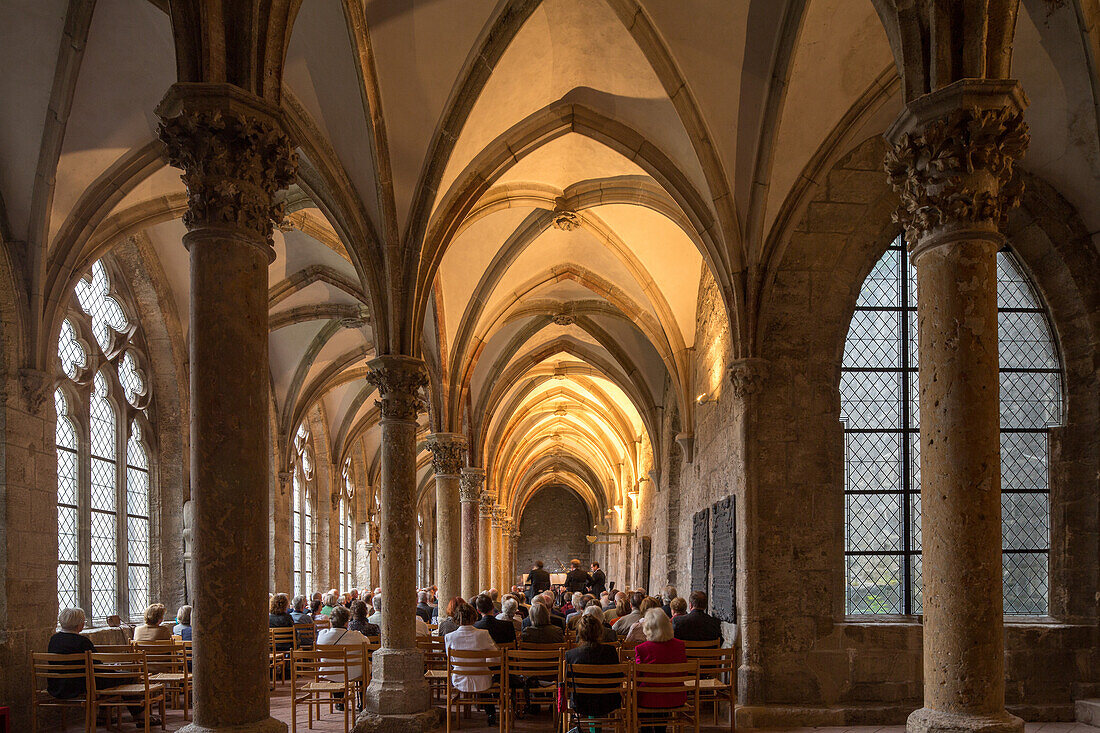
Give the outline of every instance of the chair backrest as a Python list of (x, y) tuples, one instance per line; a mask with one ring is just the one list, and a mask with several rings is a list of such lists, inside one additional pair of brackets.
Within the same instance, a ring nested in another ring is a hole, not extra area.
[(128, 643), (129, 644), (98, 644), (95, 648), (97, 652), (104, 653), (128, 653), (134, 650), (133, 645)]
[(187, 676), (187, 666), (184, 648), (181, 642), (166, 643), (162, 642), (155, 642), (151, 643), (135, 643), (135, 651), (145, 652), (148, 668), (154, 672), (181, 673)]
[(272, 651), (275, 651), (277, 646), (283, 647), (282, 651), (287, 651), (292, 648), (295, 642), (295, 629), (292, 627), (275, 627), (269, 629)]
[(702, 649), (719, 648), (721, 643), (721, 639), (716, 639), (714, 640), (697, 641), (687, 640), (683, 640), (686, 649)]
[(325, 618), (315, 620), (314, 623), (315, 626), (318, 630), (323, 629), (331, 628), (331, 620), (327, 617), (323, 617)]
[(365, 645), (342, 644), (340, 645), (317, 645), (315, 651), (320, 655), (320, 659), (325, 662), (323, 668), (326, 677), (340, 681), (348, 680), (349, 670), (357, 667), (361, 669), (365, 667), (367, 657)]
[(508, 674), (527, 676), (536, 676), (542, 679), (551, 680), (549, 679), (559, 680), (562, 660), (562, 648), (546, 650), (514, 649), (506, 652), (506, 669)]
[(499, 673), (503, 663), (504, 652), (498, 649), (486, 650), (460, 650), (450, 649), (446, 653), (449, 685), (452, 676), (456, 674), (468, 677), (487, 677), (491, 680), (493, 676)]
[(687, 651), (687, 660), (698, 662), (700, 677), (717, 679), (728, 684), (734, 684), (736, 680), (736, 673), (738, 662), (736, 650), (732, 648), (719, 648), (715, 649), (692, 649)]
[[(379, 646), (381, 641), (381, 635), (367, 635), (368, 643), (372, 645)], [(417, 638), (423, 638), (418, 636)]]
[(324, 652), (317, 648), (310, 650), (291, 650), (291, 671), (292, 687), (296, 687), (302, 680), (306, 683), (316, 681), (328, 673), (343, 675), (341, 679), (346, 681), (346, 658), (343, 646), (338, 646), (335, 651), (328, 651)]
[(83, 679), (87, 686), (89, 661), (87, 653), (59, 654), (34, 652), (32, 656), (32, 672), (33, 684), (36, 691), (46, 689), (46, 681), (50, 679), (66, 680)]
[(315, 643), (316, 637), (316, 626), (312, 623), (300, 623), (293, 626), (295, 640), (294, 641), (296, 649), (311, 647)]
[(635, 664), (632, 690), (635, 696), (640, 693), (660, 693), (664, 694), (684, 692), (695, 695), (698, 689), (699, 671), (699, 664), (695, 661), (689, 661), (684, 663), (666, 664)]
[(577, 664), (564, 663), (563, 667), (566, 690), (568, 697), (577, 694), (620, 694), (622, 707), (627, 707), (627, 699), (630, 693), (632, 674), (632, 665), (625, 663), (605, 665)]
[(517, 642), (512, 642), (502, 643), (496, 644), (498, 650), (505, 652), (511, 650), (515, 650), (517, 647)]
[(545, 651), (564, 650), (568, 648), (566, 642), (550, 642), (546, 643), (524, 642), (520, 640), (517, 646), (518, 649), (534, 651)]
[(184, 640), (181, 642), (185, 657), (189, 665), (190, 665), (193, 659), (193, 640)]
[[(111, 653), (89, 652), (89, 657), (91, 664), (90, 674), (97, 679), (113, 679), (118, 684), (144, 684), (146, 693), (149, 691), (149, 678), (145, 652), (137, 651), (126, 653)], [(89, 685), (89, 696), (93, 696), (95, 685)], [(104, 694), (111, 694), (106, 684), (100, 686), (104, 688)]]

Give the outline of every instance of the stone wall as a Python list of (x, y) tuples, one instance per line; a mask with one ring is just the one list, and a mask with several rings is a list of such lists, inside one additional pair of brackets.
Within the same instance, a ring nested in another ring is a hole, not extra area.
[(572, 558), (580, 558), (586, 570), (592, 555), (585, 536), (591, 532), (592, 522), (585, 504), (573, 491), (561, 486), (550, 486), (539, 491), (527, 502), (520, 520), (520, 533), (516, 562), (517, 573), (527, 573), (536, 560), (542, 560), (550, 572), (558, 572), (556, 560), (560, 560), (567, 565)]

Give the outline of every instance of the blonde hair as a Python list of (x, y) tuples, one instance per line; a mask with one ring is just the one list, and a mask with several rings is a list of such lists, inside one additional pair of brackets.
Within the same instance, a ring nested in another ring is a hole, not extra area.
[(642, 621), (642, 629), (648, 641), (656, 642), (664, 642), (673, 639), (673, 628), (671, 622), (662, 609), (658, 608), (651, 608), (646, 612)]
[(161, 603), (155, 603), (150, 605), (145, 609), (144, 618), (146, 625), (151, 626), (159, 626), (163, 620), (167, 608)]

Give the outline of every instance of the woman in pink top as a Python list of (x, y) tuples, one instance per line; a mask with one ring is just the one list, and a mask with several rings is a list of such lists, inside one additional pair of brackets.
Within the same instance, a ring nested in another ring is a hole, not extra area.
[[(673, 638), (673, 630), (670, 620), (661, 608), (652, 608), (645, 612), (642, 623), (642, 628), (647, 640), (635, 647), (635, 660), (637, 664), (670, 664), (683, 663), (687, 661), (684, 641)], [(681, 706), (686, 702), (687, 696), (685, 692), (660, 693), (650, 692), (638, 692), (638, 707), (643, 708), (671, 708)], [(643, 726), (642, 730), (652, 733), (663, 733), (664, 726)], [(646, 716), (643, 712), (639, 717), (643, 720)], [(653, 685), (653, 681), (648, 681), (647, 685)]]

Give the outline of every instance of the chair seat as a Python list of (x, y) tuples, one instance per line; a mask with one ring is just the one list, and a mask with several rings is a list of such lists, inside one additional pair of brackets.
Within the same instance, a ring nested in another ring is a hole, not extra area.
[(303, 689), (314, 692), (328, 692), (341, 691), (345, 689), (344, 683), (338, 682), (321, 681), (319, 682), (312, 682), (305, 685)]
[(56, 705), (83, 705), (87, 702), (85, 697), (67, 698), (58, 698), (53, 696), (46, 690), (39, 690), (35, 693), (37, 697), (36, 702), (41, 703), (46, 703)]
[(165, 682), (183, 682), (186, 676), (182, 673), (157, 673), (150, 676), (150, 681)]
[[(728, 684), (713, 678), (702, 678), (699, 682), (699, 690), (716, 689), (724, 689), (729, 687)], [(684, 684), (688, 687), (695, 687), (695, 680), (687, 680)]]
[[(135, 683), (118, 686), (99, 691), (100, 697), (106, 697), (118, 695), (128, 695), (139, 694), (144, 695), (146, 689), (144, 685)], [(163, 685), (159, 684), (149, 684), (150, 695), (163, 692)]]
[(438, 669), (440, 670), (427, 670), (425, 673), (425, 678), (430, 679), (438, 679), (442, 680), (447, 678), (447, 674), (446, 670)]

